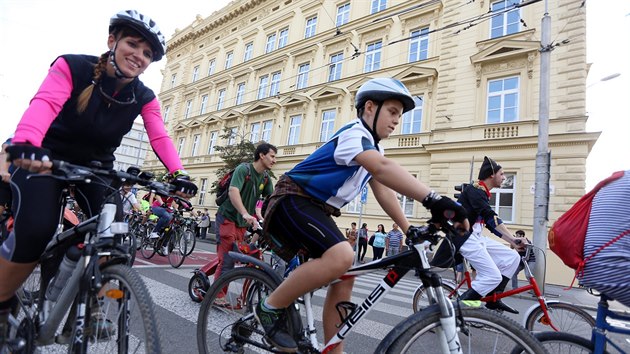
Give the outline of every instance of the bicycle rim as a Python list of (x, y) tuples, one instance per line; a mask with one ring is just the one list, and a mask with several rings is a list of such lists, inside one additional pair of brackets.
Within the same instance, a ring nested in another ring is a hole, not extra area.
[[(551, 320), (554, 325), (559, 331), (573, 334), (585, 338), (591, 339), (592, 330), (595, 325), (595, 319), (583, 310), (571, 304), (558, 302), (551, 302), (547, 304), (548, 308), (548, 312)], [(535, 333), (539, 332), (554, 331), (554, 329), (548, 324), (541, 307), (539, 305), (530, 313), (525, 322), (525, 327), (530, 331)]]
[[(481, 308), (472, 308), (462, 307), (461, 312), (464, 319), (464, 325), (458, 327), (458, 335), (463, 353), (477, 353), (481, 354), (498, 353), (510, 353), (515, 350), (519, 353), (546, 353), (545, 349), (530, 333), (513, 321), (497, 313)], [(441, 329), (439, 308), (435, 305), (428, 308), (409, 317), (394, 328), (381, 342), (375, 353), (433, 353), (441, 347)]]
[(181, 266), (185, 260), (186, 254), (186, 243), (182, 241), (183, 237), (182, 232), (178, 231), (172, 233), (168, 243), (168, 258), (169, 262), (173, 268), (177, 268)]
[(584, 338), (572, 334), (561, 332), (541, 332), (534, 335), (543, 345), (549, 353), (558, 354), (580, 354), (593, 353), (594, 347), (592, 343)]
[[(423, 309), (429, 306), (428, 296), (423, 285), (419, 285), (414, 294), (412, 302), (412, 306), (414, 313), (418, 312)], [(446, 283), (442, 283), (442, 288), (444, 292), (445, 296), (449, 297), (450, 294), (455, 294), (455, 289), (450, 285)]]
[(151, 258), (155, 255), (156, 251), (156, 243), (157, 243), (156, 239), (151, 239), (148, 235), (143, 235), (142, 240), (142, 242), (140, 252), (142, 256), (146, 259), (150, 259)]
[[(222, 351), (242, 352), (246, 344), (245, 340), (256, 342), (261, 346), (265, 346), (262, 327), (258, 324), (253, 315), (253, 310), (257, 304), (275, 289), (278, 285), (265, 273), (254, 268), (244, 267), (228, 271), (220, 276), (211, 286), (205, 296), (200, 309), (197, 325), (197, 340), (200, 353), (216, 353)], [(296, 328), (290, 323), (288, 328)]]
[(191, 230), (187, 229), (185, 230), (184, 231), (184, 235), (182, 238), (186, 244), (186, 248), (187, 252), (186, 251), (186, 256), (189, 256), (193, 251), (196, 245), (196, 238), (194, 234)]

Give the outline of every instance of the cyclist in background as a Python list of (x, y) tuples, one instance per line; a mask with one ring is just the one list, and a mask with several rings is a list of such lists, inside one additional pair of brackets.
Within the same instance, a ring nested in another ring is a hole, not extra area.
[[(151, 63), (164, 57), (166, 47), (164, 37), (153, 20), (134, 10), (117, 12), (110, 20), (107, 40), (108, 50), (99, 57), (86, 55), (61, 55), (54, 60), (47, 75), (18, 124), (12, 143), (7, 149), (10, 159), (16, 167), (11, 179), (15, 220), (14, 228), (0, 250), (0, 347), (5, 341), (8, 314), (16, 300), (14, 293), (32, 271), (50, 239), (54, 235), (62, 206), (60, 200), (65, 184), (51, 178), (27, 178), (34, 174), (50, 172), (53, 158), (88, 166), (95, 160), (106, 169), (113, 169), (114, 153), (125, 134), (130, 131), (137, 116), (141, 115), (153, 149), (175, 179), (173, 183), (182, 197), (190, 197), (196, 193), (197, 188), (190, 180), (165, 129), (156, 95), (138, 79)], [(76, 185), (75, 198), (89, 218), (99, 212), (105, 196), (106, 187), (96, 183)]]
[[(394, 161), (384, 157), (383, 149), (379, 144), (380, 140), (389, 136), (399, 124), (402, 114), (413, 109), (415, 105), (413, 98), (407, 89), (400, 81), (389, 78), (378, 78), (367, 81), (357, 92), (355, 106), (358, 112), (358, 117), (342, 127), (329, 141), (292, 169), (280, 177), (275, 189), (266, 206), (265, 225), (272, 249), (287, 262), (301, 249), (307, 250), (312, 259), (294, 270), (280, 286), (255, 308), (255, 316), (265, 330), (268, 339), (279, 351), (292, 352), (298, 350), (295, 341), (282, 325), (281, 317), (284, 309), (300, 296), (330, 283), (348, 270), (353, 262), (353, 250), (330, 215), (339, 216), (341, 208), (354, 199), (368, 183), (381, 207), (406, 233), (410, 225), (401, 208), (395, 192), (419, 200), (429, 209), (435, 222), (446, 222), (445, 214), (468, 227), (465, 210), (455, 202), (432, 191)], [(329, 285), (323, 315), (325, 343), (332, 338), (340, 323), (335, 304), (350, 299), (353, 283), (350, 278), (338, 283)], [(340, 344), (334, 351), (341, 353), (343, 349)]]

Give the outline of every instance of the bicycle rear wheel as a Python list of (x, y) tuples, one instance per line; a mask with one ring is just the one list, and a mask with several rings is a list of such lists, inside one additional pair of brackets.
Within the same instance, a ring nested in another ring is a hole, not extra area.
[[(509, 353), (516, 349), (524, 353), (546, 353), (540, 342), (535, 339), (533, 335), (513, 321), (495, 312), (480, 308), (473, 308), (465, 307), (462, 303), (461, 314), (464, 320), (464, 325), (458, 324), (458, 335), (463, 353), (478, 353), (482, 354), (495, 353)], [(412, 315), (392, 329), (388, 335), (382, 340), (375, 353), (397, 354), (402, 353), (433, 353), (440, 349), (441, 335), (440, 312), (438, 306), (434, 305)]]
[(148, 234), (142, 236), (142, 239), (140, 248), (140, 252), (142, 256), (146, 259), (150, 259), (151, 258), (155, 255), (156, 251), (157, 243), (157, 239), (151, 239)]
[(171, 232), (170, 237), (168, 243), (168, 258), (169, 262), (173, 268), (179, 268), (183, 263), (185, 259), (187, 252), (187, 245), (184, 239), (182, 230), (176, 230), (173, 232)]
[[(589, 339), (591, 338), (592, 330), (595, 325), (595, 319), (585, 311), (569, 303), (555, 302), (547, 302), (548, 311), (551, 321), (558, 330)], [(549, 325), (548, 320), (544, 318), (544, 312), (539, 305), (528, 315), (525, 321), (525, 327), (530, 331), (535, 333), (540, 332), (553, 331), (553, 328)]]
[[(421, 283), (415, 291), (412, 301), (412, 306), (414, 313), (418, 312), (423, 309), (429, 306), (428, 296), (427, 295), (424, 287)], [(456, 293), (455, 287), (448, 283), (442, 282), (442, 288), (446, 297), (451, 298), (456, 295), (458, 291)]]
[(535, 336), (543, 345), (549, 353), (558, 354), (569, 354), (592, 353), (594, 349), (593, 343), (586, 339), (572, 334), (561, 332), (540, 332), (535, 334)]
[(196, 238), (194, 232), (189, 229), (184, 229), (183, 234), (182, 241), (186, 243), (186, 249), (187, 251), (185, 255), (188, 256), (192, 253), (196, 245)]
[[(230, 352), (243, 352), (247, 343), (257, 343), (251, 347), (257, 346), (271, 351), (264, 339), (264, 331), (253, 316), (253, 311), (256, 305), (275, 289), (278, 285), (271, 277), (261, 270), (250, 267), (243, 267), (230, 270), (224, 273), (211, 285), (202, 302), (197, 323), (197, 340), (199, 353), (213, 354), (221, 351)], [(287, 310), (287, 329), (296, 336), (301, 336), (301, 321), (298, 313), (293, 306)]]

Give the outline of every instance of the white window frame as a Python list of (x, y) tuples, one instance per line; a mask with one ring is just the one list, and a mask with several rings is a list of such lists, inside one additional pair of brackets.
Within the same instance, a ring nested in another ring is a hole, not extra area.
[(380, 69), (382, 50), (382, 41), (378, 41), (367, 44), (366, 48), (365, 56), (364, 73), (375, 71)]
[(306, 20), (305, 33), (304, 38), (306, 39), (312, 37), (316, 35), (317, 19), (317, 15), (311, 17)]
[[(489, 38), (496, 38), (512, 34), (517, 33), (521, 30), (520, 19), (520, 11), (519, 7), (499, 15), (498, 14), (493, 16), (490, 21)], [(519, 0), (499, 0), (491, 3), (491, 11), (493, 12), (502, 10), (514, 4), (518, 4)]]
[[(519, 120), (520, 98), (520, 76), (511, 76), (490, 80), (489, 79), (487, 87), (486, 124), (492, 124), (508, 122), (514, 122)], [(516, 88), (511, 88), (505, 89), (507, 81), (516, 79)], [(501, 101), (498, 108), (490, 109), (491, 101), (497, 99)], [(502, 90), (495, 91), (491, 91), (491, 86), (498, 83), (501, 82)], [(490, 118), (491, 113), (497, 111), (499, 114), (498, 121), (491, 121)], [(513, 112), (514, 115), (514, 119), (506, 118), (507, 112)], [(514, 101), (514, 105), (509, 106), (511, 101)], [(513, 98), (515, 94), (515, 99)]]
[(331, 54), (330, 57), (329, 71), (328, 78), (328, 82), (335, 81), (341, 79), (342, 72), (343, 56), (343, 52), (338, 52), (340, 53)]
[(216, 67), (216, 59), (211, 59), (210, 61), (209, 59), (208, 70), (208, 76), (214, 74)]
[(186, 106), (185, 111), (184, 118), (187, 119), (191, 116), (192, 112), (192, 104), (193, 100), (191, 99), (186, 102)]
[(319, 141), (324, 142), (328, 141), (333, 135), (335, 132), (334, 128), (335, 130), (336, 109), (326, 110), (322, 111), (322, 117), (320, 129), (320, 134)]
[(184, 147), (185, 141), (185, 137), (180, 137), (178, 140), (177, 154), (180, 156), (182, 155), (182, 152)]
[(279, 94), (280, 90), (279, 90), (281, 78), (281, 72), (279, 71), (271, 74), (271, 81), (269, 87), (269, 92), (268, 97), (274, 96)]
[(175, 87), (176, 83), (177, 74), (175, 73), (176, 74), (172, 74), (171, 79), (171, 83), (170, 87), (173, 88)]
[[(399, 204), (405, 216), (410, 217), (414, 215), (414, 205), (415, 200), (398, 193), (396, 193)], [(414, 174), (411, 175), (415, 178), (417, 178), (418, 177)]]
[(277, 48), (279, 49), (285, 47), (288, 43), (288, 34), (289, 28), (287, 27), (285, 28), (284, 28), (279, 31)]
[(350, 14), (350, 2), (349, 2), (342, 4), (337, 7), (336, 22), (336, 26), (338, 27), (343, 25), (349, 22)]
[(306, 62), (308, 63), (303, 63), (298, 66), (298, 75), (296, 85), (296, 89), (302, 89), (307, 87), (308, 85), (308, 76), (310, 69), (310, 62)]
[(253, 42), (252, 42), (245, 44), (244, 53), (244, 58), (243, 60), (244, 62), (249, 60), (252, 59), (253, 53)]
[(267, 97), (267, 89), (269, 81), (269, 75), (264, 75), (259, 78), (259, 84), (257, 96), (257, 99), (263, 99)]
[(195, 134), (193, 137), (193, 141), (191, 153), (191, 156), (197, 156), (198, 154), (198, 149), (201, 137), (200, 134)]
[(226, 53), (225, 65), (225, 69), (227, 69), (231, 68), (233, 61), (234, 52), (232, 51)]
[(211, 131), (210, 134), (208, 149), (208, 154), (210, 155), (214, 153), (218, 137), (219, 132), (217, 131)]
[(271, 120), (267, 120), (262, 122), (261, 140), (266, 142), (270, 142), (272, 131), (273, 125), (273, 121)]
[(217, 104), (216, 109), (218, 111), (222, 109), (223, 109), (224, 103), (225, 101), (226, 89), (220, 89), (218, 92), (217, 100)]
[(372, 0), (371, 3), (370, 10), (370, 14), (374, 14), (379, 12), (385, 10), (387, 5), (387, 1), (385, 0)]
[(403, 114), (401, 121), (401, 134), (416, 134), (422, 132), (423, 108), (423, 101), (422, 96), (413, 96), (415, 104), (415, 108), (414, 109)]
[(235, 105), (239, 105), (243, 103), (245, 91), (245, 86), (246, 86), (245, 82), (244, 82), (237, 84), (237, 90), (235, 102)]
[(259, 138), (261, 130), (261, 122), (255, 122), (250, 125), (250, 138), (251, 142), (256, 143), (261, 140)]
[(200, 114), (205, 114), (207, 109), (208, 95), (209, 94), (201, 95)]
[(301, 131), (302, 115), (298, 114), (299, 115), (290, 116), (290, 123), (288, 133), (287, 145), (295, 145), (299, 144), (300, 132)]
[(235, 144), (236, 143), (236, 139), (238, 135), (238, 127), (233, 127), (231, 128), (230, 129), (230, 135), (228, 139), (228, 145), (230, 146)]
[(410, 34), (409, 59), (409, 63), (422, 60), (426, 60), (428, 57), (429, 35), (429, 28), (425, 27), (411, 32)]
[[(511, 223), (515, 222), (516, 196), (516, 183), (517, 177), (516, 173), (505, 173), (506, 179), (499, 188), (494, 188), (490, 191), (491, 195), (490, 200), (490, 204), (492, 208), (505, 223)], [(511, 205), (501, 205), (501, 195), (511, 195)]]
[(170, 105), (168, 105), (164, 107), (163, 122), (166, 123), (168, 121), (169, 117), (170, 109)]
[(362, 203), (360, 202), (361, 194), (358, 194), (355, 198), (346, 205), (346, 211), (349, 213), (355, 214), (359, 214), (361, 211)]
[(273, 34), (268, 35), (265, 47), (265, 53), (269, 53), (275, 50), (276, 37), (276, 33), (271, 33)]
[(198, 65), (193, 68), (192, 78), (192, 82), (193, 82), (197, 81), (199, 73), (199, 65)]
[(205, 198), (206, 194), (207, 184), (208, 179), (206, 178), (201, 178), (200, 181), (199, 195), (198, 204), (202, 206), (204, 205)]

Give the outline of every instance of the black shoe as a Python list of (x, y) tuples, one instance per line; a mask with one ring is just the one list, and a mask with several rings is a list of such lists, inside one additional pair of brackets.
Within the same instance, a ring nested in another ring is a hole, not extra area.
[(290, 353), (297, 352), (297, 345), (294, 339), (284, 328), (281, 318), (283, 315), (284, 310), (275, 310), (269, 311), (263, 308), (262, 305), (263, 301), (259, 302), (254, 311), (254, 315), (256, 319), (262, 326), (266, 334), (266, 338), (278, 351)]
[(497, 310), (509, 312), (515, 314), (519, 314), (519, 311), (511, 307), (503, 302), (500, 299), (495, 302), (487, 302), (486, 304), (486, 308), (493, 310)]
[(460, 300), (479, 300), (483, 297), (478, 293), (471, 287), (472, 288), (470, 288), (460, 296)]

